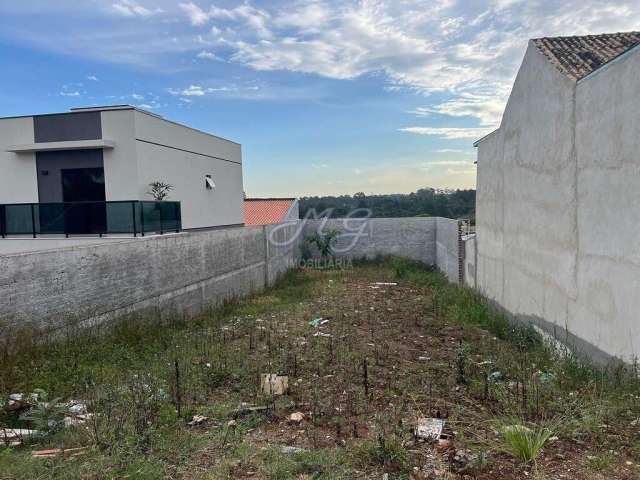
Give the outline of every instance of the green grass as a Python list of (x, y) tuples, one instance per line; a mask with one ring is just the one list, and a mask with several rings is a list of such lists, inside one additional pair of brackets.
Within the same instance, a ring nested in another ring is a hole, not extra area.
[[(0, 346), (0, 396), (41, 388), (53, 397), (85, 399), (98, 414), (85, 428), (65, 429), (41, 438), (26, 449), (0, 450), (0, 480), (42, 478), (236, 478), (251, 470), (258, 478), (279, 479), (312, 478), (354, 478), (356, 471), (377, 478), (385, 471), (393, 478), (406, 478), (417, 461), (412, 443), (410, 422), (415, 414), (427, 415), (436, 409), (446, 409), (451, 426), (457, 430), (456, 444), (500, 462), (506, 446), (520, 462), (534, 462), (552, 434), (567, 442), (577, 439), (599, 452), (607, 444), (640, 460), (630, 423), (640, 416), (640, 386), (633, 367), (600, 368), (571, 353), (556, 350), (530, 328), (512, 325), (474, 291), (449, 284), (440, 273), (402, 258), (354, 262), (354, 269), (289, 272), (275, 287), (241, 302), (231, 302), (190, 320), (154, 311), (104, 327), (78, 332), (73, 327), (55, 340), (42, 342), (25, 333), (17, 344)], [(297, 394), (319, 413), (311, 429), (320, 441), (329, 433), (350, 442), (327, 444), (303, 453), (285, 454), (276, 446), (256, 447), (251, 436), (289, 414), (291, 398), (268, 399), (256, 391), (257, 376), (264, 371), (283, 372), (312, 382)], [(347, 285), (356, 278), (367, 293), (371, 281), (394, 281), (412, 289), (417, 310), (406, 311), (406, 324), (387, 322), (385, 310), (369, 310), (361, 290), (351, 298), (345, 297)], [(416, 338), (411, 326), (455, 353), (429, 363), (416, 361), (418, 353), (393, 371), (396, 352), (385, 343), (393, 338)], [(92, 446), (86, 456), (71, 460), (30, 458), (30, 449), (86, 446)], [(333, 340), (310, 336), (309, 318), (330, 315)], [(226, 426), (241, 401), (270, 407), (269, 411), (238, 417), (234, 429)], [(361, 367), (366, 358), (377, 404), (364, 397)], [(206, 428), (190, 428), (185, 423), (196, 413), (210, 417)], [(354, 417), (364, 426), (361, 439), (348, 438)], [(16, 415), (0, 413), (0, 425), (24, 425)], [(616, 467), (605, 462), (589, 462), (590, 469), (611, 472)], [(444, 329), (460, 331), (459, 342), (449, 347)], [(496, 423), (501, 442), (497, 446), (490, 426)], [(46, 420), (53, 412), (31, 412)], [(508, 429), (505, 425), (527, 425), (530, 429)], [(382, 377), (389, 379), (383, 386), (375, 383)], [(617, 433), (613, 438), (601, 425)]]
[(501, 426), (500, 431), (502, 436), (503, 448), (509, 453), (518, 459), (525, 463), (534, 463), (543, 448), (548, 440), (552, 435), (552, 431), (547, 428), (536, 426), (531, 428), (521, 423), (509, 423)]

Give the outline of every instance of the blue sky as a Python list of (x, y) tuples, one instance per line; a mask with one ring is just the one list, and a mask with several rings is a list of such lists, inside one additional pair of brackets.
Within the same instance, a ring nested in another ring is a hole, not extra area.
[(475, 186), (474, 141), (497, 126), (529, 37), (635, 30), (640, 24), (638, 1), (572, 0), (394, 0), (195, 1), (149, 0), (8, 0), (0, 2), (0, 54), (4, 73), (0, 78), (0, 116), (63, 111), (75, 106), (130, 103), (243, 144), (245, 190), (252, 196), (411, 192), (419, 187), (466, 188)]

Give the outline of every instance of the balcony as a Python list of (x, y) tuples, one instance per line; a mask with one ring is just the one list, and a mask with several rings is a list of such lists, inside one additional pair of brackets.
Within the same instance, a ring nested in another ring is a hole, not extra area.
[(181, 211), (180, 202), (164, 201), (104, 201), (41, 203), (0, 204), (0, 237), (5, 238), (12, 236), (30, 236), (34, 238), (41, 236), (84, 236), (129, 235), (162, 234), (181, 231)]

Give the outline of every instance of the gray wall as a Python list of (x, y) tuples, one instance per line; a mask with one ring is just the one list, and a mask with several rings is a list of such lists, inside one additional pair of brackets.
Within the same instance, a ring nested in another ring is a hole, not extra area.
[(639, 353), (640, 329), (637, 318), (640, 310), (640, 263), (636, 240), (640, 233), (640, 216), (634, 207), (640, 196), (638, 173), (640, 169), (640, 126), (636, 99), (640, 97), (640, 49), (636, 49), (576, 84), (555, 69), (534, 46), (530, 46), (520, 69), (499, 130), (480, 143), (478, 154), (477, 209), (477, 287), (508, 312), (533, 323), (560, 339), (565, 339), (593, 357), (605, 360), (611, 356), (630, 361)]
[(38, 178), (38, 182), (39, 202), (63, 202), (62, 169), (85, 168), (103, 168), (103, 157), (102, 150), (96, 149), (90, 149), (88, 150), (77, 150), (63, 151), (41, 152), (36, 152), (36, 162)]
[(403, 256), (430, 265), (436, 265), (436, 218), (409, 217), (407, 218), (336, 219), (331, 219), (327, 221), (319, 220), (306, 221), (305, 235), (311, 235), (320, 228), (325, 232), (331, 230), (338, 230), (341, 234), (336, 244), (337, 256), (352, 258), (373, 258), (379, 255), (392, 255)]
[(436, 267), (444, 273), (451, 282), (458, 283), (461, 278), (461, 256), (458, 221), (439, 217), (408, 217), (405, 218), (337, 219), (308, 221), (305, 230), (305, 235), (310, 235), (319, 230), (323, 231), (336, 230), (342, 233), (336, 244), (336, 248), (339, 252), (337, 256), (349, 258), (373, 258), (379, 255), (391, 255), (409, 258)]
[[(156, 180), (171, 183), (174, 187), (170, 194), (170, 200), (179, 200), (182, 205), (183, 227), (188, 229), (222, 225), (244, 224), (242, 163), (241, 156), (241, 148), (239, 144), (210, 135), (135, 110), (136, 153), (138, 160), (138, 182), (137, 199), (151, 199), (147, 193), (149, 183)], [(205, 189), (205, 178), (206, 174), (211, 174), (217, 188), (213, 189)]]
[[(226, 229), (133, 239), (119, 242), (70, 247), (56, 250), (0, 256), (0, 323), (7, 327), (29, 324), (39, 328), (59, 326), (67, 320), (78, 320), (87, 323), (98, 322), (147, 308), (159, 307), (173, 313), (195, 314), (210, 306), (231, 298), (243, 296), (272, 284), (281, 273), (295, 264), (299, 250), (296, 239), (285, 247), (267, 248), (268, 230), (264, 227), (241, 227)], [(292, 225), (275, 232), (282, 241), (295, 233), (296, 227)]]
[[(55, 250), (0, 255), (0, 325), (12, 330), (14, 326), (32, 325), (37, 328), (55, 328), (70, 320), (91, 324), (150, 308), (163, 308), (169, 313), (196, 314), (227, 299), (244, 296), (274, 283), (278, 277), (298, 264), (302, 239), (319, 227), (320, 221), (311, 221), (306, 226), (299, 221), (276, 225), (233, 228), (122, 240), (88, 244), (74, 241), (56, 243)], [(342, 220), (333, 220), (326, 226), (344, 231), (358, 229), (362, 234), (352, 249), (341, 255), (355, 258), (389, 255), (405, 256), (440, 268), (455, 282), (460, 274), (451, 267), (460, 260), (454, 257), (458, 244), (457, 221), (432, 218), (397, 218), (393, 219), (370, 219), (360, 231), (361, 222), (348, 222), (348, 229)], [(442, 251), (440, 256), (436, 253), (438, 242)]]

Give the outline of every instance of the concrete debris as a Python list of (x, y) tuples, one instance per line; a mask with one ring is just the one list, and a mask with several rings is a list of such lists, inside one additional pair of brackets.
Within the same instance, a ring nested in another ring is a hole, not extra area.
[(65, 458), (69, 458), (78, 456), (87, 453), (88, 447), (78, 447), (80, 448), (58, 449), (50, 449), (46, 450), (32, 451), (32, 457), (37, 458), (47, 458), (61, 456)]
[(72, 400), (73, 401), (71, 401), (67, 403), (68, 411), (72, 414), (77, 416), (87, 414), (88, 410), (88, 408), (85, 402)]
[(312, 335), (315, 337), (331, 337), (332, 335), (328, 333), (321, 332), (317, 332)]
[(271, 395), (284, 395), (288, 390), (288, 376), (284, 376), (271, 373), (261, 374), (261, 387), (264, 394)]
[(201, 425), (202, 424), (208, 420), (208, 417), (201, 415), (194, 415), (188, 425), (193, 426)]
[(299, 423), (303, 421), (305, 417), (305, 415), (301, 412), (295, 412), (289, 415), (289, 421), (295, 423)]
[(431, 358), (427, 356), (419, 356), (418, 359), (420, 361), (427, 361), (431, 360)]
[(414, 431), (415, 438), (431, 441), (437, 441), (440, 439), (445, 422), (445, 420), (436, 418), (419, 418)]
[(32, 395), (28, 397), (21, 393), (15, 393), (9, 395), (7, 403), (3, 407), (5, 411), (16, 411), (25, 410), (32, 407), (36, 404), (37, 399), (37, 395)]
[(64, 417), (63, 422), (64, 426), (68, 428), (69, 427), (74, 427), (78, 426), (83, 425), (95, 415), (92, 413), (88, 413), (82, 414), (72, 416), (68, 416)]
[(24, 429), (18, 429), (4, 428), (0, 430), (0, 445), (7, 446), (17, 446), (22, 444), (24, 440), (28, 438), (33, 437), (40, 435), (40, 432), (36, 430)]

